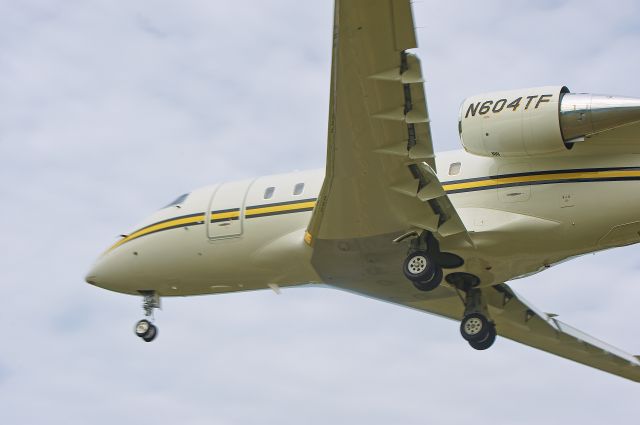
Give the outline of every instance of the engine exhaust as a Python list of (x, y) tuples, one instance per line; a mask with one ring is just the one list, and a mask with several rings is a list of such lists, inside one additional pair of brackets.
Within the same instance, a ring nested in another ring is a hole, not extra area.
[(583, 141), (589, 136), (640, 121), (640, 99), (635, 98), (573, 93), (564, 93), (560, 105), (560, 122), (562, 134), (565, 143), (570, 144)]

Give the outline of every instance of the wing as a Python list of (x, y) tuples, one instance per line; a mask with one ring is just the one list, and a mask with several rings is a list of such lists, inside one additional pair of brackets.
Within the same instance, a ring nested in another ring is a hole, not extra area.
[(336, 0), (335, 12), (326, 176), (308, 231), (308, 239), (341, 239), (409, 231), (413, 228), (425, 229), (443, 236), (466, 233), (464, 226), (435, 175), (435, 164), (427, 109), (419, 59), (406, 51), (417, 46), (411, 8), (409, 0)]
[(640, 382), (640, 362), (638, 357), (629, 354), (592, 337), (558, 320), (553, 316), (542, 312), (520, 297), (506, 283), (486, 290), (489, 306), (499, 334), (513, 340), (604, 371), (638, 382)]
[[(639, 358), (602, 342), (564, 323), (552, 316), (544, 313), (520, 297), (508, 285), (503, 284), (481, 289), (489, 312), (499, 335), (521, 343), (597, 369), (635, 381), (640, 383), (640, 363)], [(341, 256), (326, 255), (327, 261), (332, 261), (339, 271), (328, 279), (331, 286), (364, 296), (400, 305), (455, 320), (461, 320), (464, 313), (463, 295), (450, 286), (442, 285), (428, 294), (415, 289), (400, 277), (392, 278), (393, 268), (387, 270), (383, 265), (366, 266), (371, 258), (383, 258), (396, 255), (372, 240), (356, 245), (351, 245), (344, 256), (344, 242), (337, 243), (335, 248), (323, 243), (323, 250), (343, 251)], [(356, 261), (365, 269), (364, 273), (355, 271), (344, 274), (348, 267)], [(348, 279), (348, 285), (340, 283)]]
[[(420, 63), (408, 50), (416, 47), (413, 19), (409, 0), (336, 0), (335, 13), (326, 177), (308, 229), (307, 242), (313, 246), (312, 264), (325, 283), (352, 292), (458, 320), (464, 315), (464, 302), (454, 288), (444, 285), (429, 293), (419, 291), (406, 281), (399, 268), (406, 255), (406, 246), (389, 243), (395, 238), (411, 230), (426, 229), (451, 246), (471, 239), (437, 178)], [(537, 310), (520, 298), (506, 284), (481, 289), (490, 314), (500, 335), (587, 365), (640, 382), (640, 363), (638, 359), (594, 339)], [(483, 270), (481, 262), (466, 257), (466, 267), (479, 267), (475, 274)]]
[[(441, 285), (433, 291), (427, 293), (417, 290), (407, 282), (397, 266), (404, 256), (404, 252), (400, 251), (383, 236), (335, 241), (321, 241), (314, 249), (313, 262), (325, 282), (331, 286), (353, 293), (419, 310), (455, 320), (462, 320), (464, 312), (464, 295), (449, 285)], [(499, 335), (521, 343), (640, 383), (640, 362), (638, 358), (591, 337), (542, 312), (519, 296), (506, 283), (481, 289), (482, 295)]]
[[(633, 381), (640, 382), (640, 356), (634, 356), (588, 335), (539, 310), (518, 296), (509, 286), (503, 284), (483, 290), (488, 308), (499, 335), (518, 342)], [(457, 294), (451, 287), (441, 286), (427, 297), (404, 286), (405, 291), (396, 291), (390, 296), (384, 293), (386, 289), (378, 287), (370, 281), (365, 285), (334, 286), (357, 294), (384, 301), (390, 302), (455, 320), (462, 320), (464, 309), (461, 294)]]

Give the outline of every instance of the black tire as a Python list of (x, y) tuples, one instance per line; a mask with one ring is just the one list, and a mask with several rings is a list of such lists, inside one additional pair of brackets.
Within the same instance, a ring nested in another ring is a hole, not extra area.
[(473, 348), (477, 350), (485, 350), (491, 347), (494, 343), (497, 337), (497, 333), (495, 329), (495, 325), (491, 324), (489, 334), (483, 340), (479, 341), (469, 341), (469, 345)]
[(152, 323), (145, 319), (142, 319), (136, 323), (136, 325), (134, 329), (135, 334), (139, 337), (143, 338), (149, 331), (153, 325), (152, 324)]
[(435, 289), (439, 286), (443, 279), (443, 271), (441, 267), (436, 266), (434, 275), (431, 279), (423, 282), (421, 281), (413, 281), (414, 286), (419, 290), (427, 292)]
[(489, 334), (492, 328), (491, 324), (485, 316), (479, 313), (471, 313), (464, 317), (462, 321), (461, 320), (460, 331), (462, 336), (466, 341), (475, 342), (483, 341)]
[(407, 256), (403, 264), (403, 270), (405, 277), (413, 282), (423, 282), (430, 281), (434, 276), (436, 267), (433, 260), (426, 251), (416, 251)]
[(149, 342), (153, 341), (156, 337), (158, 332), (157, 329), (156, 325), (151, 324), (151, 326), (148, 331), (142, 338), (145, 342)]

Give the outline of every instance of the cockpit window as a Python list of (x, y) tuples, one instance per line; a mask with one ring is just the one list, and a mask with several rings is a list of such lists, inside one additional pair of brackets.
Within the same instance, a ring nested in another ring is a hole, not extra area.
[(181, 195), (172, 202), (165, 206), (164, 208), (167, 208), (172, 206), (176, 206), (182, 204), (186, 200), (189, 195), (189, 193), (188, 193)]

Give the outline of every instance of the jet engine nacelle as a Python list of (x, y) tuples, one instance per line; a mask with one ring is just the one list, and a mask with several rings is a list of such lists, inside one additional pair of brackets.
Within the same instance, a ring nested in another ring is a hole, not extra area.
[(461, 108), (460, 115), (459, 128), (462, 145), (470, 153), (482, 156), (532, 156), (557, 152), (568, 149), (568, 145), (563, 137), (560, 122), (560, 106), (563, 94), (570, 92), (566, 87), (543, 87), (491, 93), (471, 97), (465, 100)]
[(640, 99), (611, 96), (583, 94), (573, 94), (564, 86), (552, 86), (491, 93), (471, 97), (465, 100), (460, 110), (459, 129), (462, 144), (468, 152), (481, 156), (501, 156), (510, 157), (552, 154), (570, 149), (576, 142), (583, 142), (592, 135), (625, 125), (640, 121)]

